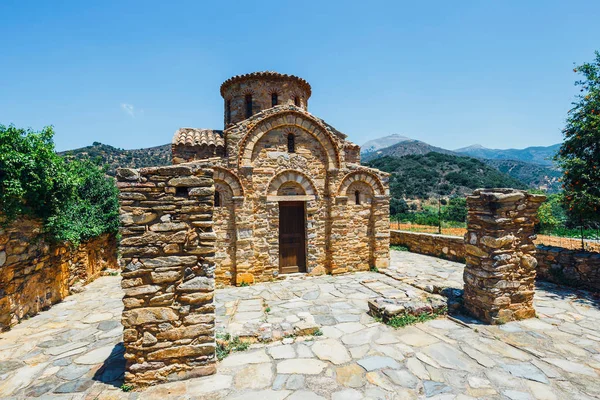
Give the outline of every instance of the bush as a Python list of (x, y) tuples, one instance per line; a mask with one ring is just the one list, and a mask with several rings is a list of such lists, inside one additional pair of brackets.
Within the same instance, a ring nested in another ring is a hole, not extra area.
[(466, 222), (467, 212), (466, 198), (462, 197), (453, 197), (449, 199), (448, 204), (444, 209), (442, 215), (442, 219), (448, 221), (462, 222)]
[(76, 246), (82, 241), (104, 233), (115, 233), (118, 228), (118, 204), (117, 189), (112, 179), (105, 176), (99, 167), (87, 161), (67, 161), (55, 153), (53, 140), (54, 130), (49, 126), (38, 132), (0, 125), (0, 205), (4, 218), (3, 223), (8, 224), (20, 216), (29, 216), (41, 219), (44, 223), (45, 231), (52, 241), (69, 241)]

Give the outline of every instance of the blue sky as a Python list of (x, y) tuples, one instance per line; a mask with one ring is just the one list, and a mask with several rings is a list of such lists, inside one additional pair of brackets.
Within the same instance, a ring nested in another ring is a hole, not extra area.
[(63, 150), (100, 142), (123, 148), (140, 148), (169, 143), (175, 130), (183, 126), (223, 129), (222, 102), (218, 86), (231, 75), (269, 69), (299, 75), (314, 87), (308, 110), (349, 135), (359, 145), (372, 138), (397, 133), (450, 149), (477, 143), (496, 148), (548, 145), (561, 141), (565, 117), (575, 94), (573, 64), (593, 59), (593, 51), (600, 48), (600, 1), (392, 1), (299, 1), (295, 2), (231, 1), (1, 1), (0, 8), (0, 123), (38, 129), (48, 124), (55, 127), (57, 149)]

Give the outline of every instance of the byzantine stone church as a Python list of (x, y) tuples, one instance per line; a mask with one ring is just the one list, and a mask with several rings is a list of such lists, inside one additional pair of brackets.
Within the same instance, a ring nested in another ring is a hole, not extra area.
[(214, 179), (215, 183), (213, 228), (216, 235), (216, 280), (219, 285), (241, 284), (274, 280), (281, 274), (308, 273), (315, 274), (334, 274), (388, 267), (389, 261), (389, 190), (387, 173), (360, 165), (360, 147), (347, 140), (347, 136), (308, 111), (308, 101), (311, 95), (311, 85), (301, 77), (273, 72), (257, 72), (229, 78), (220, 86), (220, 93), (224, 100), (224, 130), (181, 128), (173, 135), (172, 148), (174, 164), (210, 159), (215, 166)]

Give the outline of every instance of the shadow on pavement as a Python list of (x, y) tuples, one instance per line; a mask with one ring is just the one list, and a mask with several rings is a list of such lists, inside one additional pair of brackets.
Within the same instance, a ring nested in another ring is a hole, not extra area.
[(123, 341), (115, 345), (111, 353), (100, 368), (94, 375), (93, 380), (109, 384), (115, 387), (121, 387), (123, 383), (126, 361), (124, 357), (124, 350), (125, 352)]

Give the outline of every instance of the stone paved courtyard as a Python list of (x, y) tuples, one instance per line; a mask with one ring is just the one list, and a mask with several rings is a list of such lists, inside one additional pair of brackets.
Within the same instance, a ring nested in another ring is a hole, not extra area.
[(247, 351), (233, 354), (219, 363), (217, 375), (157, 386), (142, 392), (124, 392), (119, 389), (123, 367), (120, 320), (122, 295), (119, 277), (103, 277), (90, 284), (85, 292), (68, 297), (64, 302), (0, 335), (0, 398), (147, 399), (173, 398), (196, 399), (420, 399), (594, 399), (600, 396), (600, 303), (587, 293), (564, 289), (550, 284), (538, 284), (535, 301), (538, 318), (496, 326), (486, 326), (457, 315), (395, 330), (374, 320), (366, 314), (368, 299), (381, 296), (363, 283), (380, 281), (371, 288), (382, 289), (384, 282), (406, 291), (415, 286), (432, 293), (444, 288), (460, 289), (461, 264), (406, 252), (392, 252), (392, 268), (388, 275), (404, 279), (399, 282), (381, 274), (367, 273), (290, 280), (241, 288), (228, 288), (217, 292), (218, 330), (239, 329), (250, 320), (273, 326), (313, 321), (321, 328), (322, 336), (272, 337), (269, 344), (256, 343)]

